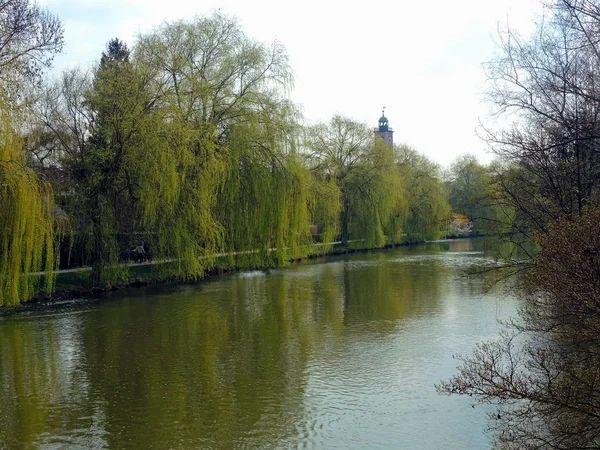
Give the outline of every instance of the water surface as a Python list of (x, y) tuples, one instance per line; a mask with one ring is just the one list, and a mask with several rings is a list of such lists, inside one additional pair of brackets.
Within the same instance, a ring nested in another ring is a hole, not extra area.
[(498, 288), (486, 291), (483, 280), (462, 276), (463, 269), (490, 261), (481, 241), (463, 240), (332, 258), (276, 270), (239, 273), (191, 285), (174, 285), (126, 290), (97, 297), (102, 301), (77, 302), (0, 318), (0, 448), (54, 448), (345, 449), (488, 449), (486, 407), (472, 407), (472, 398), (438, 396), (433, 384), (456, 373), (452, 354), (469, 352), (476, 342), (495, 337), (500, 329), (496, 321), (514, 314), (518, 302)]

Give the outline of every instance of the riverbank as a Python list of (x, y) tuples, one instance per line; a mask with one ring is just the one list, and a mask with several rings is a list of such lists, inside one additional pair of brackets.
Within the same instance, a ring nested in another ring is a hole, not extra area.
[[(152, 263), (134, 263), (124, 264), (118, 267), (122, 272), (118, 281), (101, 285), (94, 285), (91, 280), (91, 268), (85, 267), (59, 271), (56, 275), (54, 291), (50, 294), (38, 294), (22, 304), (7, 308), (0, 308), (0, 315), (9, 311), (13, 312), (33, 304), (48, 304), (75, 299), (84, 299), (99, 293), (118, 290), (133, 287), (139, 287), (162, 283), (190, 281), (170, 276), (161, 276), (159, 271), (155, 269), (157, 262)], [(347, 245), (337, 242), (325, 245), (319, 243), (319, 247), (324, 251), (316, 251), (305, 256), (292, 258), (287, 262), (291, 263), (317, 258), (362, 252), (379, 251), (395, 247), (422, 244), (414, 242), (404, 242), (396, 244), (389, 244), (383, 247), (363, 247), (355, 241)], [(207, 269), (199, 280), (250, 269), (261, 270), (269, 267), (244, 267), (233, 265), (227, 255), (219, 255), (216, 259), (214, 265)], [(39, 278), (39, 284), (43, 282), (43, 274), (36, 274)]]

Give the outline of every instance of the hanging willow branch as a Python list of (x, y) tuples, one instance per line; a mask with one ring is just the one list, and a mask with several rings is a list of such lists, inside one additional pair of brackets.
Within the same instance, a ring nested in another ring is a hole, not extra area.
[(25, 166), (21, 140), (12, 127), (9, 115), (5, 111), (0, 114), (0, 306), (13, 306), (32, 296), (36, 288), (30, 273), (41, 270), (46, 270), (44, 290), (48, 292), (52, 290), (53, 278), (52, 273), (54, 265), (53, 228), (53, 212), (54, 206), (52, 193), (48, 185), (40, 181), (35, 173)]

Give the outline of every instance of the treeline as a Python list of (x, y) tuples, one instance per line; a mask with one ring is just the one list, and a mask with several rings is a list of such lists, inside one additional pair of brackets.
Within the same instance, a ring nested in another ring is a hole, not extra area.
[[(447, 231), (451, 208), (448, 202), (448, 187), (438, 166), (407, 146), (391, 147), (375, 136), (373, 128), (338, 115), (325, 124), (305, 125), (299, 111), (285, 96), (292, 87), (292, 74), (284, 47), (255, 41), (244, 34), (236, 20), (220, 14), (167, 23), (139, 37), (132, 49), (118, 39), (111, 40), (93, 68), (72, 68), (53, 79), (42, 76), (53, 55), (62, 49), (62, 26), (57, 18), (28, 0), (9, 0), (0, 7), (4, 54), (0, 55), (2, 138), (0, 163), (0, 306), (13, 305), (29, 298), (37, 288), (52, 291), (52, 271), (72, 261), (92, 265), (92, 282), (102, 284), (119, 278), (125, 268), (117, 263), (124, 249), (143, 241), (155, 259), (169, 262), (155, 265), (157, 276), (184, 279), (198, 278), (214, 264), (214, 255), (226, 253), (237, 267), (261, 267), (279, 264), (314, 251), (313, 243), (354, 242), (366, 247), (437, 238)], [(33, 286), (36, 279), (28, 274), (42, 270), (47, 273), (44, 286)]]

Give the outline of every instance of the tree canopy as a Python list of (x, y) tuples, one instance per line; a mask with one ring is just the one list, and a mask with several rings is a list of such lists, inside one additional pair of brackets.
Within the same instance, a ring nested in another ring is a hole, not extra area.
[[(44, 82), (23, 133), (25, 171), (48, 199), (47, 219), (55, 209), (66, 227), (60, 243), (62, 249), (61, 264), (69, 265), (70, 255), (76, 255), (78, 264), (92, 266), (92, 283), (100, 286), (128, 278), (128, 266), (119, 261), (127, 248), (144, 247), (159, 262), (151, 267), (157, 278), (191, 279), (201, 277), (214, 263), (215, 254), (227, 254), (228, 264), (237, 267), (267, 267), (312, 253), (337, 240), (365, 248), (438, 237), (448, 211), (443, 184), (437, 167), (413, 151), (411, 159), (376, 136), (370, 127), (337, 114), (329, 123), (305, 126), (297, 107), (287, 98), (293, 79), (284, 47), (257, 41), (245, 35), (237, 20), (219, 13), (166, 23), (143, 35), (131, 46), (117, 38), (110, 40), (93, 68), (66, 69), (59, 78)], [(50, 251), (48, 234), (41, 254)], [(59, 259), (48, 256), (45, 265)]]
[(26, 111), (21, 108), (21, 94), (26, 83), (32, 83), (40, 78), (42, 70), (49, 66), (53, 55), (62, 48), (62, 27), (59, 20), (28, 0), (8, 0), (0, 3), (0, 79), (2, 87), (0, 91), (0, 306), (13, 305), (29, 298), (34, 292), (34, 280), (29, 274), (44, 268), (48, 275), (45, 280), (45, 290), (52, 290), (52, 272), (54, 268), (54, 206), (52, 194), (48, 186), (26, 165), (27, 159), (23, 149), (23, 140), (18, 131), (22, 126)]
[(54, 56), (62, 50), (63, 44), (63, 28), (59, 19), (35, 3), (28, 0), (3, 0), (0, 4), (0, 79), (4, 94), (14, 98), (23, 95), (23, 89), (26, 83), (36, 82), (40, 81), (43, 71), (51, 66)]

